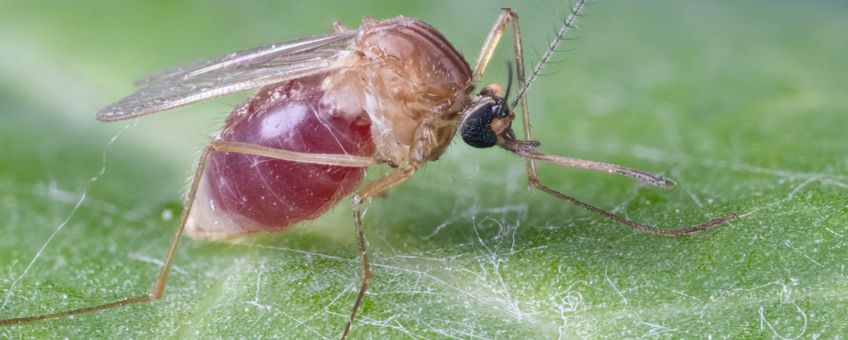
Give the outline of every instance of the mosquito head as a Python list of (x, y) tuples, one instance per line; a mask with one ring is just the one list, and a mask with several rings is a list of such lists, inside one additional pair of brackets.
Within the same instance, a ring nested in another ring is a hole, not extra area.
[(512, 131), (510, 127), (515, 114), (509, 109), (502, 89), (496, 84), (490, 84), (484, 88), (476, 98), (467, 106), (462, 115), (463, 119), (461, 123), (460, 132), (462, 139), (471, 146), (479, 148), (488, 148), (499, 144), (505, 138), (504, 134), (510, 134), (506, 138), (511, 137)]
[(462, 114), (463, 119), (461, 123), (460, 133), (464, 141), (471, 146), (479, 148), (486, 148), (502, 144), (507, 140), (514, 140), (514, 134), (511, 128), (511, 124), (515, 116), (510, 109), (507, 101), (511, 87), (512, 79), (512, 68), (507, 63), (508, 77), (507, 88), (505, 92), (498, 84), (488, 84), (465, 109)]

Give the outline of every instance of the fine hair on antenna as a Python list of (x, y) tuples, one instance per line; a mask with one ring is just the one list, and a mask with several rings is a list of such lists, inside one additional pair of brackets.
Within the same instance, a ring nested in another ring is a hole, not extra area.
[(563, 21), (561, 26), (557, 31), (554, 38), (550, 42), (546, 51), (542, 56), (528, 77), (525, 83), (520, 89), (512, 103), (510, 104), (510, 108), (515, 108), (518, 104), (521, 98), (525, 96), (528, 89), (535, 81), (541, 73), (544, 66), (550, 62), (552, 57), (556, 53), (561, 42), (565, 40), (567, 35), (572, 29), (577, 28), (576, 23), (577, 19), (585, 8), (587, 4), (588, 0), (581, 0), (575, 5), (569, 6), (569, 13)]

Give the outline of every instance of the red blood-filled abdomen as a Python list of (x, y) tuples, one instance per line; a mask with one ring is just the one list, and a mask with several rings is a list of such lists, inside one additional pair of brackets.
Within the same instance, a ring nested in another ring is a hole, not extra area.
[[(363, 176), (365, 169), (306, 164), (241, 154), (215, 152), (210, 157), (188, 223), (188, 235), (199, 238), (217, 238), (252, 232), (278, 230), (298, 222), (316, 218), (354, 190)], [(230, 113), (220, 136), (223, 140), (244, 142), (280, 149), (300, 152), (370, 156), (374, 151), (367, 114), (359, 108), (353, 113), (349, 104), (346, 110), (327, 98), (337, 98), (337, 93), (329, 97), (320, 87), (325, 75), (319, 75), (264, 87), (254, 98)]]

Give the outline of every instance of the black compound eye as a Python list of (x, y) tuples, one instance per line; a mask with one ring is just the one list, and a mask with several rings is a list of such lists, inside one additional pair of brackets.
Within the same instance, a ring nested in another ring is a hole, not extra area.
[(497, 135), (491, 129), (491, 120), (501, 114), (503, 102), (494, 102), (482, 106), (477, 110), (468, 115), (463, 121), (460, 131), (463, 140), (472, 147), (481, 148), (487, 148), (497, 145)]

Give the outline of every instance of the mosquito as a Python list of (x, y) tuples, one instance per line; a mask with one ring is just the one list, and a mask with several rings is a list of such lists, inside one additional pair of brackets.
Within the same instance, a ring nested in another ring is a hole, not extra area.
[[(317, 218), (345, 197), (351, 196), (354, 228), (361, 262), (361, 285), (340, 338), (347, 338), (372, 279), (362, 220), (364, 203), (412, 177), (426, 162), (438, 160), (458, 133), (468, 145), (478, 148), (499, 147), (525, 159), (529, 185), (559, 199), (641, 232), (673, 237), (698, 233), (738, 218), (733, 214), (675, 230), (636, 223), (543, 185), (536, 171), (536, 161), (623, 175), (650, 185), (666, 188), (676, 184), (663, 177), (617, 165), (553, 155), (538, 151), (540, 143), (532, 139), (526, 92), (586, 6), (586, 0), (577, 2), (531, 74), (527, 78), (517, 12), (503, 8), (485, 39), (473, 69), (442, 34), (425, 22), (404, 16), (383, 20), (364, 18), (359, 29), (349, 29), (340, 24), (333, 25), (332, 33), (269, 45), (178, 68), (138, 81), (139, 90), (96, 113), (99, 121), (124, 120), (171, 109), (231, 93), (259, 88), (258, 93), (230, 113), (221, 131), (214, 135), (202, 152), (184, 204), (183, 212), (157, 279), (150, 293), (113, 302), (47, 314), (0, 320), (0, 326), (69, 316), (159, 299), (163, 296), (177, 246), (184, 234), (196, 239), (222, 239), (260, 232), (279, 231), (301, 221)], [(505, 87), (491, 83), (472, 96), (505, 32), (511, 27), (518, 89), (514, 99), (509, 102), (512, 80)], [(359, 186), (366, 168), (384, 163), (394, 169), (372, 182)], [(512, 128), (516, 107), (520, 108), (523, 139), (518, 139)]]

